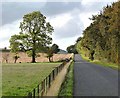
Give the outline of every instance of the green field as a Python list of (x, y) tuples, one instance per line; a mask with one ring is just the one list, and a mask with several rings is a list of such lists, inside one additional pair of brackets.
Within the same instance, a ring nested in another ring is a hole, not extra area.
[(52, 71), (52, 69), (60, 65), (60, 63), (34, 63), (36, 64), (32, 63), (21, 63), (19, 64), (3, 64), (2, 67), (2, 96), (24, 96), (28, 94), (28, 92), (32, 91), (33, 89), (34, 88)]

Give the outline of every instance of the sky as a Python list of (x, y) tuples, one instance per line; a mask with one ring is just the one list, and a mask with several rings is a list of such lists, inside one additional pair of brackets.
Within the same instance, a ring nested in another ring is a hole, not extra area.
[(117, 0), (28, 0), (16, 0), (18, 1), (12, 0), (4, 0), (4, 3), (2, 0), (0, 3), (0, 34), (0, 48), (4, 48), (5, 47), (9, 48), (9, 40), (11, 36), (15, 34), (19, 34), (20, 30), (19, 28), (20, 22), (21, 22), (24, 15), (30, 13), (34, 11), (39, 11), (44, 15), (47, 17), (46, 21), (50, 22), (54, 29), (54, 31), (52, 35), (53, 41), (52, 43), (54, 44), (54, 43), (58, 45), (60, 49), (66, 50), (67, 47), (74, 44), (78, 37), (82, 36), (83, 32), (85, 29), (85, 28), (89, 26), (92, 21), (88, 18), (91, 18), (93, 14), (94, 15), (99, 14), (100, 11), (102, 11), (103, 7), (116, 1)]

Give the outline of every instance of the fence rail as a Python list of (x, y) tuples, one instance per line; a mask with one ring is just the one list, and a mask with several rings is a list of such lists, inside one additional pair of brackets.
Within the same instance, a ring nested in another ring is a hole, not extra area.
[(47, 94), (47, 92), (55, 78), (58, 74), (63, 68), (64, 66), (68, 61), (66, 61), (64, 62), (58, 66), (54, 68), (51, 72), (41, 83), (36, 86), (38, 87), (35, 87), (32, 91), (28, 93), (27, 98), (40, 98), (38, 97), (45, 95), (43, 94)]

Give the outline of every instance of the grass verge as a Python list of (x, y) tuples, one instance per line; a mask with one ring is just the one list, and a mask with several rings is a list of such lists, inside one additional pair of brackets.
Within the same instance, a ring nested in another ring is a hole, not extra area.
[(114, 63), (108, 62), (103, 62), (99, 60), (92, 60), (94, 61), (90, 60), (87, 56), (86, 58), (83, 54), (80, 54), (83, 59), (89, 62), (100, 65), (107, 67), (109, 67), (113, 69), (120, 70), (120, 66), (119, 68), (118, 65)]
[(70, 67), (66, 76), (64, 82), (63, 82), (59, 92), (58, 96), (73, 96), (73, 66), (74, 62), (73, 61), (70, 65)]

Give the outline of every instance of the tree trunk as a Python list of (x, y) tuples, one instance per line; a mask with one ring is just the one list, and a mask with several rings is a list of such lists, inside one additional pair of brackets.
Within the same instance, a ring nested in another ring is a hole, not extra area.
[(34, 41), (35, 37), (33, 40), (33, 44), (32, 55), (32, 63), (36, 63), (35, 58), (36, 55), (35, 50), (36, 50), (35, 47), (35, 39)]
[(8, 60), (6, 58), (6, 63), (8, 63)]
[(33, 49), (32, 54), (32, 63), (36, 63), (35, 58), (35, 51)]
[(35, 56), (32, 56), (32, 63), (36, 63), (35, 58)]
[(17, 59), (15, 59), (14, 63), (16, 63)]
[(53, 61), (53, 55), (52, 57), (52, 63)]
[(93, 62), (94, 58), (94, 55), (95, 51), (93, 50), (91, 50), (90, 53), (90, 57), (89, 57)]
[(49, 57), (49, 62), (51, 62), (51, 57)]

